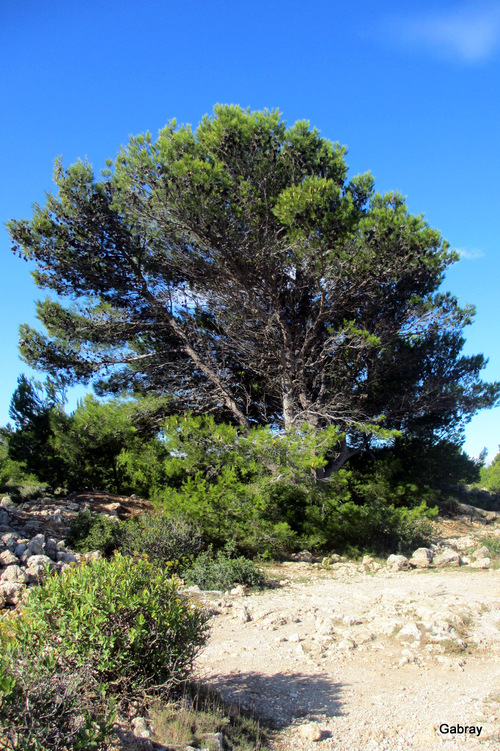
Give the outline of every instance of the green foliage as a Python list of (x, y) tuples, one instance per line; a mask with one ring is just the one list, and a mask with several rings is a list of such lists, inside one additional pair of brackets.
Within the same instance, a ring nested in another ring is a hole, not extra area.
[(481, 469), (480, 478), (481, 486), (486, 488), (489, 491), (495, 493), (500, 493), (500, 451), (490, 465)]
[(101, 559), (67, 570), (63, 576), (55, 575), (48, 578), (43, 586), (31, 590), (21, 618), (12, 618), (5, 622), (1, 631), (3, 663), (8, 674), (13, 675), (8, 664), (14, 664), (20, 651), (34, 657), (43, 654), (54, 670), (60, 660), (69, 661), (79, 670), (90, 664), (96, 681), (105, 685), (108, 696), (143, 696), (158, 692), (166, 694), (175, 683), (187, 677), (196, 653), (205, 641), (207, 630), (207, 615), (178, 594), (178, 582), (143, 558), (133, 559), (116, 554), (112, 560)]
[(247, 585), (253, 587), (258, 587), (263, 585), (265, 581), (265, 574), (251, 561), (242, 556), (232, 557), (234, 553), (234, 547), (230, 546), (217, 552), (215, 558), (210, 550), (200, 554), (191, 568), (185, 574), (186, 579), (192, 584), (197, 584), (202, 590), (220, 590), (225, 591), (237, 584)]
[[(113, 704), (105, 699), (102, 686), (97, 683), (90, 663), (78, 666), (70, 659), (45, 652), (36, 654), (27, 646), (17, 646), (0, 659), (0, 729), (2, 748), (12, 751), (102, 751), (109, 748), (108, 740), (112, 737), (115, 714)], [(5, 647), (6, 638), (3, 634), (0, 640)]]
[(131, 418), (134, 410), (134, 403), (116, 400), (102, 403), (91, 395), (87, 395), (79, 404), (75, 412), (69, 418), (54, 420), (52, 442), (55, 451), (64, 464), (65, 484), (69, 489), (84, 488), (101, 489), (113, 492), (123, 492), (125, 479), (118, 461), (119, 453), (134, 443), (136, 435), (136, 429)]
[(116, 519), (107, 517), (105, 514), (94, 514), (89, 510), (78, 512), (70, 527), (70, 531), (67, 538), (67, 542), (70, 547), (81, 552), (100, 551), (106, 556), (110, 556), (120, 545), (123, 535), (123, 525)]
[(152, 515), (146, 515), (131, 520), (123, 526), (122, 536), (120, 541), (123, 553), (131, 555), (145, 555), (155, 564), (161, 566), (168, 565), (170, 574), (177, 573), (189, 567), (198, 553), (202, 550), (203, 541), (198, 527), (184, 518), (178, 517), (168, 517), (160, 512)]
[[(27, 479), (29, 484), (35, 476), (39, 482), (46, 483), (54, 487), (61, 484), (64, 472), (62, 459), (54, 449), (51, 440), (53, 433), (53, 422), (56, 417), (60, 423), (67, 419), (63, 411), (64, 399), (64, 382), (48, 378), (43, 387), (37, 382), (22, 375), (18, 379), (18, 385), (12, 397), (9, 413), (15, 424), (15, 430), (10, 427), (3, 430), (3, 438), (6, 443), (8, 456), (12, 462), (7, 470), (15, 476), (10, 481), (23, 484)], [(20, 469), (24, 476), (19, 478)]]
[(346, 149), (326, 139), (304, 120), (287, 127), (278, 111), (251, 112), (232, 105), (219, 105), (194, 129), (171, 121), (154, 141), (149, 133), (130, 138), (101, 180), (96, 180), (90, 164), (80, 161), (66, 169), (58, 159), (53, 176), (58, 190), (29, 219), (9, 222), (14, 251), (36, 262), (35, 283), (56, 293), (38, 304), (37, 313), (48, 333), (21, 327), (22, 357), (37, 368), (95, 385), (116, 394), (123, 390), (170, 395), (180, 413), (213, 414), (247, 429), (256, 424), (288, 428), (309, 422), (319, 431), (333, 425), (348, 434), (348, 446), (367, 450), (363, 427), (376, 424), (385, 416), (384, 427), (411, 435), (437, 436), (459, 432), (474, 413), (498, 402), (500, 384), (486, 384), (479, 379), (487, 360), (482, 355), (462, 356), (464, 328), (471, 323), (474, 311), (440, 290), (446, 269), (459, 257), (421, 215), (411, 215), (399, 193), (376, 194), (370, 173), (347, 178)]

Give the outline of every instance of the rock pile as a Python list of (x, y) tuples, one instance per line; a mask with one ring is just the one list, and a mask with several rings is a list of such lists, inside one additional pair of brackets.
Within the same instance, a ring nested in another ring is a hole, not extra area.
[(28, 587), (38, 584), (46, 573), (52, 571), (61, 572), (70, 566), (78, 564), (81, 560), (99, 557), (100, 553), (96, 552), (80, 555), (66, 546), (63, 540), (44, 532), (32, 533), (37, 530), (29, 520), (24, 520), (10, 499), (7, 495), (0, 502), (0, 609), (17, 606), (23, 599)]

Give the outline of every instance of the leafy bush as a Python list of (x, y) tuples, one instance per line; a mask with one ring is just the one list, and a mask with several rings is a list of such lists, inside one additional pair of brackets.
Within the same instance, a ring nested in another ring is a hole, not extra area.
[(119, 547), (122, 536), (122, 526), (118, 520), (108, 517), (103, 514), (94, 514), (89, 510), (78, 513), (71, 525), (69, 534), (67, 539), (68, 545), (77, 551), (84, 552), (100, 550), (104, 555), (109, 556)]
[(162, 512), (133, 519), (124, 526), (121, 542), (122, 551), (126, 554), (146, 554), (151, 561), (161, 565), (170, 564), (170, 574), (174, 573), (188, 567), (203, 547), (203, 542), (198, 526), (182, 517), (168, 517)]
[(495, 457), (491, 464), (487, 467), (482, 468), (480, 476), (481, 485), (489, 491), (493, 493), (500, 493), (500, 451)]
[(63, 576), (51, 575), (43, 586), (31, 590), (25, 604), (22, 618), (9, 620), (8, 626), (12, 636), (3, 638), (7, 640), (5, 652), (9, 652), (14, 663), (18, 650), (36, 656), (43, 653), (51, 657), (53, 664), (68, 660), (79, 670), (90, 663), (97, 682), (106, 684), (108, 693), (115, 695), (146, 695), (150, 692), (167, 692), (173, 684), (186, 678), (195, 655), (206, 639), (207, 615), (178, 594), (178, 582), (143, 558), (134, 559), (116, 554), (112, 560), (101, 559), (67, 570)]
[(185, 577), (191, 584), (195, 584), (204, 590), (227, 590), (236, 584), (241, 584), (251, 586), (262, 586), (265, 581), (265, 575), (252, 561), (242, 556), (238, 557), (231, 557), (232, 550), (227, 548), (218, 552), (214, 559), (211, 551), (202, 553), (197, 559), (191, 569), (186, 572)]
[(5, 654), (0, 662), (0, 734), (7, 745), (1, 747), (17, 751), (69, 751), (75, 749), (86, 749), (96, 751), (108, 748), (107, 740), (111, 735), (115, 714), (113, 706), (105, 699), (102, 687), (97, 682), (89, 663), (77, 668), (71, 660), (58, 658), (51, 652), (35, 653), (27, 646), (21, 647), (17, 646), (14, 654)]

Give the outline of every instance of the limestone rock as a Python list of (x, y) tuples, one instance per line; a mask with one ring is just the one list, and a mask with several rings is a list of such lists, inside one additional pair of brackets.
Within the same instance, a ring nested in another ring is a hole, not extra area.
[(434, 557), (434, 564), (439, 567), (448, 566), (460, 566), (462, 562), (460, 554), (456, 551), (450, 548), (445, 548), (442, 552)]
[(18, 557), (12, 552), (8, 549), (0, 553), (0, 566), (9, 566), (14, 564), (18, 565), (19, 561)]
[(132, 719), (131, 724), (133, 728), (134, 736), (141, 738), (151, 738), (151, 731), (145, 718), (140, 716), (139, 716)]
[(484, 559), (490, 557), (490, 553), (489, 549), (485, 546), (483, 544), (483, 546), (479, 548), (479, 549), (472, 553), (472, 557), (476, 560)]
[(45, 543), (45, 536), (40, 533), (31, 539), (28, 545), (27, 550), (33, 555), (39, 555), (43, 554), (44, 547)]
[(300, 552), (294, 556), (294, 560), (302, 562), (312, 563), (313, 561), (313, 557), (312, 555), (309, 551), (305, 550)]
[(27, 565), (26, 572), (31, 582), (37, 582), (42, 575), (50, 570), (54, 567), (54, 563), (47, 555), (34, 555), (29, 558)]
[(471, 563), (471, 568), (480, 569), (486, 569), (490, 567), (491, 563), (491, 559), (487, 557), (485, 557), (477, 560)]
[(319, 723), (312, 722), (305, 725), (300, 726), (298, 731), (301, 737), (305, 740), (312, 742), (316, 742), (320, 741), (323, 735), (323, 732), (318, 724)]
[(421, 547), (415, 550), (409, 562), (412, 567), (421, 568), (428, 568), (432, 562), (433, 556), (432, 551), (428, 548)]
[(0, 538), (1, 541), (5, 547), (12, 551), (14, 551), (19, 539), (19, 535), (14, 532), (5, 532)]
[(18, 565), (13, 564), (6, 567), (0, 576), (0, 582), (16, 583), (20, 583), (22, 584), (27, 582), (28, 578), (24, 570)]
[(421, 637), (421, 633), (416, 623), (409, 623), (399, 630), (398, 637), (412, 637), (418, 641)]
[(0, 583), (0, 597), (4, 599), (5, 603), (14, 606), (22, 602), (25, 589), (24, 584), (20, 582), (14, 582), (4, 581)]
[(387, 566), (393, 571), (397, 571), (406, 570), (410, 567), (408, 559), (405, 556), (393, 554), (388, 557), (387, 562)]

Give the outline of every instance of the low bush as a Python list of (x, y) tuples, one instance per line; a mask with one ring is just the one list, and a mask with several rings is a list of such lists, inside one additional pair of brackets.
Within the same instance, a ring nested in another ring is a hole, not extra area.
[(206, 640), (208, 614), (178, 594), (178, 582), (143, 558), (131, 558), (116, 554), (111, 561), (102, 559), (69, 569), (61, 576), (51, 575), (43, 586), (31, 590), (24, 606), (22, 618), (10, 618), (4, 622), (0, 638), (0, 661), (7, 675), (16, 680), (16, 667), (19, 663), (19, 655), (46, 656), (54, 670), (61, 663), (70, 662), (78, 672), (90, 664), (96, 683), (105, 685), (108, 696), (126, 697), (168, 694), (173, 685), (184, 680), (189, 674), (194, 657)]
[(78, 512), (71, 526), (67, 541), (68, 545), (73, 549), (80, 552), (86, 552), (100, 550), (105, 556), (109, 556), (119, 547), (122, 537), (122, 526), (118, 520), (114, 518), (110, 518), (103, 514), (94, 514), (89, 510)]
[(17, 646), (14, 654), (4, 655), (0, 663), (0, 747), (12, 751), (72, 751), (76, 749), (95, 751), (108, 748), (108, 740), (112, 734), (115, 712), (112, 704), (105, 699), (102, 686), (98, 684), (89, 663), (77, 667), (70, 659), (56, 659), (54, 654), (47, 651), (34, 655), (30, 648)]
[(265, 575), (252, 561), (242, 556), (232, 558), (233, 549), (227, 548), (218, 552), (214, 558), (212, 551), (207, 551), (199, 555), (193, 566), (185, 574), (186, 579), (192, 584), (198, 585), (202, 590), (228, 590), (236, 584), (247, 585), (253, 587), (263, 586), (265, 579)]
[(123, 553), (145, 555), (153, 562), (162, 565), (169, 564), (171, 574), (176, 573), (190, 566), (203, 547), (203, 541), (198, 526), (184, 518), (167, 516), (161, 513), (157, 513), (150, 515), (146, 515), (133, 520), (124, 525), (121, 540), (121, 548)]

